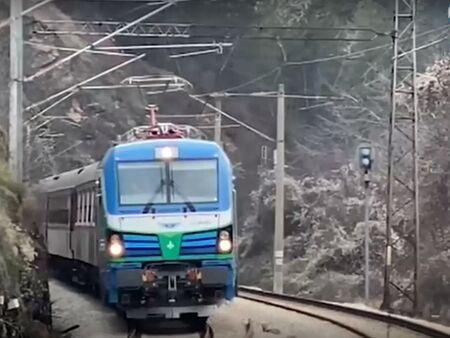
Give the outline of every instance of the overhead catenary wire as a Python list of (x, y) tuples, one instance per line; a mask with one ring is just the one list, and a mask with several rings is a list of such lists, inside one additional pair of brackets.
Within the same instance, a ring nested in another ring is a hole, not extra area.
[[(275, 41), (279, 40), (286, 41), (314, 41), (321, 42), (328, 41), (351, 42), (368, 42), (373, 41), (379, 37), (375, 35), (370, 38), (344, 38), (322, 37), (324, 38), (318, 37), (292, 37), (277, 35), (259, 35), (261, 36), (253, 35), (241, 35), (240, 38), (242, 40), (268, 40)], [(223, 38), (223, 35), (213, 34), (208, 34), (198, 35), (192, 34), (189, 38), (208, 39), (216, 39)]]
[[(389, 46), (389, 44), (381, 45), (365, 49), (358, 51), (350, 52), (346, 54), (339, 55), (328, 57), (321, 58), (310, 60), (301, 61), (293, 62), (287, 62), (286, 65), (289, 66), (296, 66), (308, 64), (317, 63), (336, 60), (345, 58), (353, 56), (357, 56), (363, 54), (385, 48)], [(435, 41), (431, 42), (425, 45), (416, 48), (416, 50), (420, 50), (429, 47), (446, 40), (446, 38), (442, 39)], [(412, 51), (408, 51), (404, 54), (410, 53)]]
[(226, 42), (220, 42), (218, 43), (200, 43), (178, 44), (163, 44), (165, 45), (157, 44), (136, 45), (118, 46), (110, 46), (98, 47), (94, 50), (100, 50), (104, 51), (113, 50), (134, 50), (157, 49), (170, 49), (187, 48), (220, 47), (230, 47), (234, 44)]
[[(213, 93), (208, 96), (215, 97), (247, 97), (268, 98), (276, 98), (278, 97), (276, 92), (260, 92), (246, 93), (226, 92), (221, 93)], [(348, 99), (348, 97), (342, 96), (329, 96), (297, 94), (285, 94), (284, 97), (294, 99), (312, 99), (321, 100), (325, 99), (332, 100), (341, 100)], [(200, 96), (206, 96), (204, 95), (197, 95)]]
[(145, 20), (151, 17), (172, 6), (179, 0), (169, 0), (165, 4), (158, 8), (153, 10), (137, 19), (111, 33), (108, 35), (97, 40), (91, 44), (64, 58), (59, 60), (53, 64), (40, 70), (33, 75), (26, 78), (25, 81), (27, 82), (32, 81), (41, 76), (56, 68), (69, 61), (90, 49), (95, 47), (103, 42), (108, 40), (112, 38), (121, 32), (128, 29)]
[(213, 117), (217, 114), (210, 113), (212, 114), (191, 114), (173, 115), (165, 115), (159, 114), (158, 117), (159, 118), (198, 118)]
[[(78, 51), (80, 49), (74, 48), (58, 46), (54, 46), (30, 41), (25, 41), (24, 44), (39, 48), (43, 48), (57, 50), (63, 51), (74, 52)], [(109, 51), (95, 50), (87, 50), (86, 53), (97, 54), (113, 56), (126, 57), (135, 57), (136, 55), (137, 54), (126, 53), (122, 53)]]
[(247, 129), (258, 135), (263, 138), (271, 142), (275, 142), (275, 139), (271, 137), (251, 126), (246, 123), (227, 113), (207, 102), (194, 95), (190, 94), (188, 96), (195, 100), (204, 105), (204, 107), (207, 107), (217, 112), (227, 118)]
[(176, 54), (170, 55), (169, 58), (174, 59), (189, 57), (194, 56), (204, 55), (209, 54), (214, 54), (212, 53), (218, 54), (222, 54), (222, 49), (218, 48), (214, 48), (214, 49), (203, 50), (191, 52)]
[(45, 99), (28, 106), (25, 110), (26, 111), (39, 107), (42, 105), (67, 93), (69, 93), (88, 83), (104, 76), (123, 67), (124, 67), (145, 57), (146, 54), (141, 54), (120, 64), (106, 70), (93, 76), (74, 85), (68, 88), (54, 94), (50, 96)]
[[(343, 59), (353, 56), (376, 51), (390, 46), (390, 43), (380, 45), (376, 46), (342, 54), (329, 57), (325, 57), (312, 59), (294, 62), (293, 61), (287, 62), (283, 62), (274, 67), (267, 71), (255, 77), (240, 84), (233, 86), (220, 90), (220, 92), (226, 92), (235, 90), (243, 88), (250, 85), (258, 82), (274, 74), (286, 66), (298, 66), (302, 65), (320, 63)], [(417, 34), (418, 37), (424, 36), (441, 30), (450, 28), (450, 23), (442, 26), (428, 30), (424, 32)], [(215, 93), (213, 92), (207, 92), (199, 95), (206, 96), (210, 95)]]
[(33, 121), (39, 117), (43, 115), (53, 108), (65, 101), (71, 97), (77, 92), (75, 91), (74, 91), (69, 92), (69, 93), (42, 110), (38, 113), (34, 115), (24, 123), (26, 124)]
[[(231, 124), (227, 125), (222, 125), (221, 128), (222, 129), (241, 128), (243, 127), (243, 126), (239, 124)], [(196, 126), (196, 128), (201, 129), (206, 129), (206, 130), (210, 129), (214, 129), (216, 127), (214, 126)]]
[[(148, 0), (53, 0), (55, 1), (74, 2), (78, 2), (99, 3), (103, 3), (101, 2), (108, 3), (114, 2), (121, 3), (145, 3), (149, 6), (153, 6), (165, 4), (171, 1), (172, 0), (158, 0), (154, 1)], [(177, 0), (177, 2), (186, 2), (191, 0)]]
[[(40, 2), (21, 12), (21, 16), (24, 16), (41, 7), (55, 0), (44, 0)], [(10, 25), (11, 21), (11, 19), (10, 18), (0, 22), (0, 29), (1, 29)]]
[(441, 43), (445, 41), (449, 41), (449, 35), (444, 36), (444, 37), (428, 43), (418, 47), (412, 50), (407, 51), (398, 55), (398, 58), (404, 57), (405, 56), (416, 51), (416, 52), (433, 46)]

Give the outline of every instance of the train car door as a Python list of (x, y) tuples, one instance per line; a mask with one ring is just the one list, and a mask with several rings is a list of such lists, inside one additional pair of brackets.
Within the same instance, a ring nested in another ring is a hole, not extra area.
[(73, 259), (75, 258), (74, 243), (74, 234), (75, 224), (77, 221), (78, 202), (76, 189), (72, 189), (70, 195), (70, 213), (69, 234), (69, 245), (72, 258)]
[(236, 277), (235, 294), (236, 298), (238, 296), (239, 274), (239, 254), (238, 250), (239, 244), (239, 228), (238, 223), (237, 202), (237, 193), (236, 189), (233, 189), (232, 195), (233, 209), (233, 229), (234, 253), (234, 257), (236, 269)]
[(101, 185), (102, 183), (100, 177), (96, 181), (96, 202), (95, 206), (96, 214), (96, 230), (97, 246), (96, 255), (97, 253), (96, 261), (101, 270), (105, 268), (106, 262), (106, 239), (106, 219), (103, 206), (102, 186)]

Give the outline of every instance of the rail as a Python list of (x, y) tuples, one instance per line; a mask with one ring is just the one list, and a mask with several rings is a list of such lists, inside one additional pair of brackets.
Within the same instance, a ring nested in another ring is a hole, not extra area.
[[(375, 310), (358, 308), (347, 305), (332, 302), (322, 301), (306, 298), (283, 294), (279, 294), (247, 286), (240, 286), (238, 291), (269, 299), (293, 302), (299, 304), (311, 306), (322, 309), (330, 310), (349, 314), (366, 319), (370, 319), (405, 328), (414, 332), (437, 338), (450, 338), (450, 329), (440, 325), (398, 315)], [(344, 324), (333, 320), (329, 318), (321, 318), (347, 329)], [(254, 300), (250, 297), (239, 295), (239, 297)], [(269, 300), (262, 303), (270, 304)], [(307, 314), (317, 317), (315, 314)], [(271, 305), (280, 307), (276, 304)]]

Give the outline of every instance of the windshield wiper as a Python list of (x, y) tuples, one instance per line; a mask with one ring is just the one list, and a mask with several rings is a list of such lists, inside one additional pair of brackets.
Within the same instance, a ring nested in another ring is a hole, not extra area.
[(173, 189), (172, 193), (175, 193), (182, 197), (184, 200), (183, 202), (188, 208), (191, 212), (195, 212), (196, 210), (192, 202), (190, 202), (188, 198), (176, 188), (173, 180), (171, 180), (170, 183), (171, 188)]
[(154, 201), (159, 193), (161, 192), (165, 184), (165, 181), (162, 179), (160, 182), (160, 183), (153, 195), (151, 199), (145, 206), (142, 212), (142, 213), (147, 214), (150, 210), (154, 204)]

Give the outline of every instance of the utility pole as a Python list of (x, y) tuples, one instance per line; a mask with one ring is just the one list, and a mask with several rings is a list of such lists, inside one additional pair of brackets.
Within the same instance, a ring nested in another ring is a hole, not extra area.
[(370, 172), (372, 168), (373, 162), (373, 153), (371, 145), (361, 145), (359, 148), (359, 157), (360, 167), (363, 171), (364, 185), (365, 198), (364, 209), (364, 256), (365, 260), (364, 269), (364, 278), (365, 282), (364, 287), (364, 292), (366, 306), (369, 302), (370, 294), (370, 253), (369, 249), (370, 241), (369, 214), (370, 216)]
[[(222, 145), (221, 140), (222, 115), (220, 112), (216, 111), (215, 114), (214, 134), (214, 141), (221, 146)], [(217, 96), (216, 101), (216, 107), (218, 110), (222, 110), (222, 98)]]
[[(418, 99), (416, 81), (417, 72), (416, 49), (416, 16), (417, 0), (395, 0), (395, 8), (393, 42), (393, 54), (391, 101), (391, 111), (389, 125), (388, 154), (388, 177), (386, 227), (386, 244), (383, 303), (380, 307), (384, 310), (391, 310), (391, 284), (400, 291), (399, 296), (406, 296), (412, 303), (412, 312), (417, 316), (419, 309), (419, 283), (420, 241), (419, 194), (418, 159)], [(392, 231), (399, 230), (412, 240), (414, 254), (412, 260), (410, 255), (401, 255), (394, 252), (395, 248), (392, 238)], [(402, 280), (406, 276), (405, 267), (413, 266), (413, 280), (406, 286), (393, 279), (395, 275), (391, 272), (399, 266), (402, 270)], [(399, 214), (412, 215), (412, 221), (399, 219)], [(397, 101), (399, 96), (403, 96), (404, 100), (408, 99), (408, 107)], [(401, 209), (404, 213), (398, 213)], [(403, 229), (397, 229), (402, 225)], [(413, 290), (408, 289), (412, 285)]]
[(284, 247), (284, 181), (285, 159), (285, 90), (283, 84), (279, 84), (277, 102), (277, 131), (276, 154), (275, 170), (276, 182), (275, 216), (274, 251), (274, 263), (273, 286), (273, 291), (276, 293), (283, 293), (283, 269)]
[(25, 146), (24, 153), (25, 151), (24, 172), (24, 176), (23, 181), (28, 182), (32, 181), (31, 180), (31, 154), (32, 156), (31, 137), (32, 129), (29, 123), (24, 126), (25, 130)]
[(370, 210), (370, 199), (369, 188), (370, 182), (368, 178), (368, 173), (366, 173), (365, 176), (364, 188), (365, 192), (365, 206), (364, 204), (365, 212), (364, 220), (365, 234), (365, 248), (364, 252), (365, 260), (365, 286), (364, 290), (365, 300), (366, 305), (370, 304), (369, 303), (370, 295), (370, 272), (369, 274), (370, 266), (370, 250), (369, 252), (370, 236), (369, 220)]
[(10, 0), (10, 89), (9, 112), (9, 166), (12, 174), (17, 182), (22, 182), (23, 176), (23, 21), (22, 16), (23, 4), (23, 0)]

